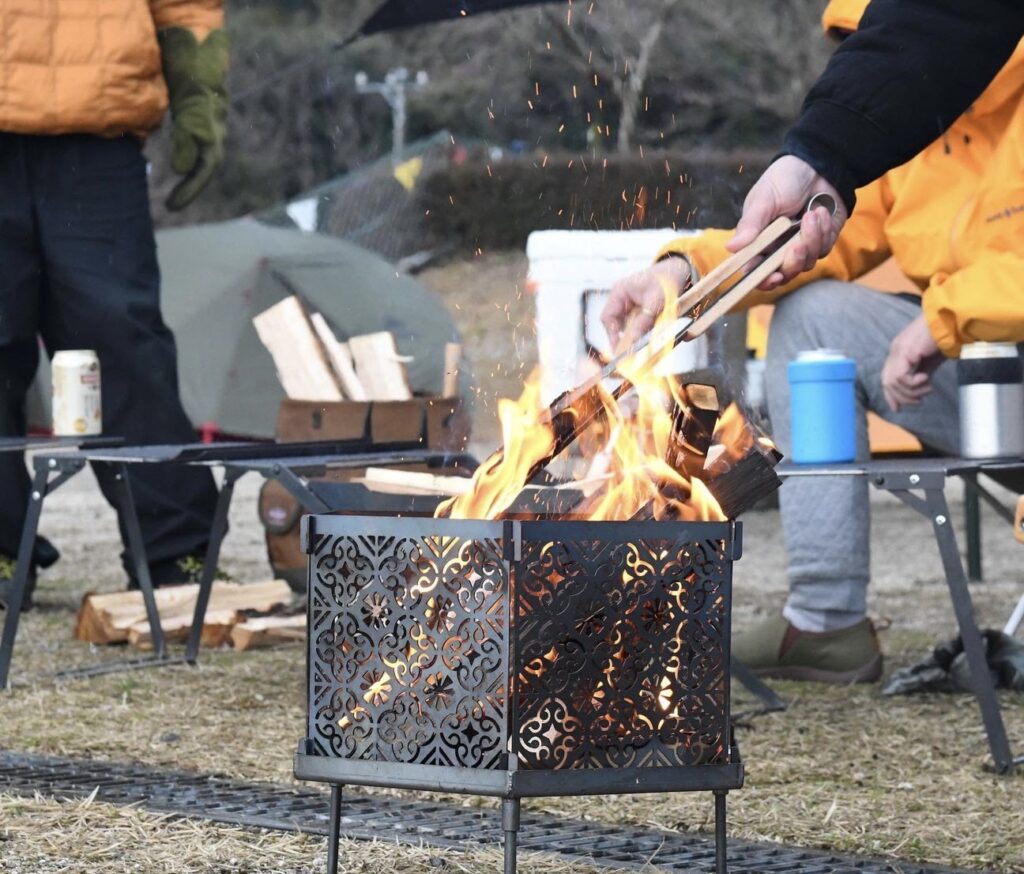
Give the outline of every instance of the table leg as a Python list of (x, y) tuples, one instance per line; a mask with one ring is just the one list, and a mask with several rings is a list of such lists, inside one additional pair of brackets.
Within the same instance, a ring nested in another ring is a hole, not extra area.
[(940, 490), (927, 490), (925, 500), (940, 554), (972, 679), (972, 684), (981, 712), (996, 770), (1002, 773), (1012, 771), (1014, 764), (996, 692), (987, 663), (982, 637), (977, 625), (972, 601), (944, 493)]
[(140, 525), (128, 475), (128, 466), (122, 463), (116, 465), (115, 479), (120, 489), (121, 513), (128, 542), (127, 546), (135, 573), (135, 577), (143, 597), (152, 640), (155, 659), (161, 660), (166, 657), (166, 644), (151, 578)]
[(25, 519), (20, 539), (15, 571), (5, 612), (2, 639), (0, 643), (0, 689), (6, 688), (12, 655), (26, 589), (31, 568), (32, 557), (44, 500), (48, 492), (49, 470), (38, 466), (34, 476)]
[(202, 630), (213, 584), (215, 579), (222, 544), (227, 532), (228, 520), (235, 482), (243, 473), (229, 468), (225, 472), (224, 482), (219, 492), (206, 553), (203, 564), (194, 614), (186, 647), (185, 658), (188, 663), (194, 665), (197, 661), (201, 642)]

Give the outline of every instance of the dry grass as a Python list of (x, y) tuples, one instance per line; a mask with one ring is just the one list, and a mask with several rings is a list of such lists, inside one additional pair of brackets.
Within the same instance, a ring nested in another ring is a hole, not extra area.
[[(61, 802), (37, 797), (32, 799), (0, 795), (0, 869), (7, 874), (50, 874), (54, 872), (89, 872), (93, 874), (268, 874), (314, 874), (325, 870), (325, 841), (318, 837), (248, 829), (177, 819), (128, 807), (116, 807), (86, 800)], [(391, 843), (343, 841), (341, 847), (342, 868), (348, 874), (439, 874), (489, 874), (501, 868), (501, 857), (498, 848), (457, 853)], [(520, 857), (520, 870), (526, 874), (592, 874), (595, 869), (525, 852)]]

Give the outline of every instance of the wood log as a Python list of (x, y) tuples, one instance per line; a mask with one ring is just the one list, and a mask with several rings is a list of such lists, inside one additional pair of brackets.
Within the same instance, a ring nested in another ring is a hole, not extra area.
[(348, 342), (354, 360), (356, 372), (367, 393), (369, 400), (408, 400), (412, 398), (404, 363), (408, 360), (399, 355), (393, 335), (389, 332), (377, 333), (352, 337)]
[(329, 362), (345, 394), (349, 399), (357, 401), (366, 401), (368, 397), (365, 388), (356, 373), (350, 348), (347, 344), (339, 341), (321, 313), (313, 313), (310, 317), (311, 324), (323, 346)]
[[(151, 641), (145, 605), (140, 591), (89, 594), (84, 597), (77, 618), (74, 634), (77, 640), (100, 645), (130, 642), (134, 639), (143, 645)], [(293, 596), (289, 585), (281, 579), (255, 584), (214, 583), (204, 625), (204, 637), (214, 638), (219, 634), (213, 626), (226, 624), (229, 616), (235, 616), (238, 622), (248, 613), (268, 613), (289, 604)], [(192, 621), (198, 589), (197, 584), (156, 589), (155, 597), (163, 628), (170, 640), (183, 639)], [(208, 635), (206, 630), (208, 623), (211, 627)], [(181, 633), (180, 639), (172, 636)]]
[(781, 485), (781, 479), (775, 471), (775, 466), (781, 458), (779, 452), (756, 440), (745, 456), (734, 462), (728, 463), (726, 453), (716, 453), (717, 459), (705, 472), (702, 478), (710, 491), (714, 495), (727, 519), (734, 519), (776, 491)]
[(305, 640), (306, 633), (306, 616), (302, 614), (293, 616), (280, 616), (251, 618), (235, 625), (230, 632), (230, 639), (235, 649), (241, 651), (281, 643)]
[(261, 340), (272, 356), (281, 384), (288, 398), (316, 401), (341, 401), (343, 397), (331, 366), (301, 303), (296, 297), (292, 296), (283, 300), (253, 318), (253, 324)]
[[(218, 648), (228, 642), (232, 628), (245, 620), (245, 614), (240, 610), (222, 609), (218, 610), (208, 610), (204, 618), (201, 636), (201, 646)], [(166, 641), (170, 643), (180, 643), (187, 640), (192, 620), (192, 614), (178, 614), (161, 621)], [(128, 630), (127, 639), (129, 644), (141, 650), (151, 650), (153, 646), (151, 627), (147, 620), (131, 626)]]
[(468, 493), (472, 488), (472, 481), (469, 477), (434, 475), (428, 472), (406, 470), (397, 468), (378, 468), (372, 467), (367, 469), (364, 476), (356, 480), (374, 491), (397, 494), (422, 494), (455, 496)]
[(1015, 516), (1014, 530), (1016, 539), (1024, 544), (1024, 494), (1018, 500)]
[(672, 468), (691, 477), (699, 476), (705, 465), (705, 458), (711, 446), (721, 410), (718, 390), (714, 385), (691, 384), (682, 388), (686, 405), (675, 410), (674, 425), (669, 453), (666, 460)]
[(462, 351), (461, 344), (450, 342), (445, 346), (445, 366), (443, 384), (443, 397), (448, 398), (458, 397), (459, 391), (459, 382)]

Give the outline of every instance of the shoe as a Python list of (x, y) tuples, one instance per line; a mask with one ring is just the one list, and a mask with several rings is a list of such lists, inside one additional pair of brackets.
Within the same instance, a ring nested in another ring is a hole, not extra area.
[(881, 676), (883, 660), (873, 623), (867, 617), (851, 627), (829, 632), (807, 632), (799, 630), (780, 615), (763, 621), (744, 632), (733, 635), (732, 657), (742, 663), (758, 676), (846, 685), (846, 684), (876, 682)]
[[(16, 563), (8, 557), (0, 555), (0, 610), (6, 610), (11, 594), (11, 588), (16, 567)], [(30, 569), (22, 602), (21, 613), (30, 612), (34, 605), (33, 596), (37, 580), (37, 567), (33, 564)]]

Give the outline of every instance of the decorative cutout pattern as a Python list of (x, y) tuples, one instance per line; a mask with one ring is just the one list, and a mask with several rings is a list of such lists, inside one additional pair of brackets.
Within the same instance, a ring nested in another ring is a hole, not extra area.
[[(700, 539), (702, 531), (722, 531), (710, 524), (524, 523), (519, 541), (509, 550), (499, 536), (451, 536), (457, 526), (428, 520), (360, 520), (351, 534), (319, 537), (310, 562), (310, 705), (308, 734), (318, 755), (373, 761), (493, 769), (507, 768), (507, 750), (515, 752), (522, 769), (671, 767), (729, 762), (728, 633), (731, 561), (725, 539)], [(514, 605), (514, 631), (509, 630), (509, 604)]]
[(514, 701), (519, 727), (515, 742), (520, 768), (653, 767), (728, 762), (728, 674), (726, 635), (730, 576), (723, 541), (642, 540), (625, 542), (592, 539), (568, 542), (546, 539), (524, 542), (517, 570), (516, 681)]
[(319, 754), (376, 761), (489, 768), (504, 768), (507, 673), (507, 607), (508, 573), (498, 541), (427, 535), (417, 537), (367, 536), (324, 538), (312, 557), (310, 593), (311, 699), (309, 733)]

